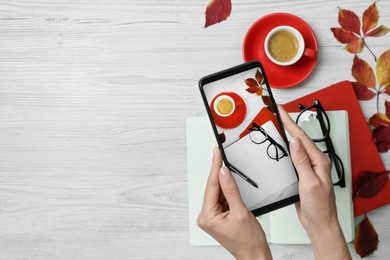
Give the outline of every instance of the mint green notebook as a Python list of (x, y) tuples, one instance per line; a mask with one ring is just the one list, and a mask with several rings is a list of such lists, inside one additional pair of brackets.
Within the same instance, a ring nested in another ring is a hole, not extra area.
[[(198, 246), (219, 245), (215, 240), (197, 226), (196, 221), (202, 207), (204, 191), (211, 165), (212, 155), (213, 148), (217, 145), (208, 117), (192, 117), (187, 119), (187, 148), (189, 207), (189, 222), (190, 240), (191, 244)], [(343, 163), (346, 176), (346, 188), (335, 187), (336, 199), (339, 220), (347, 243), (354, 239), (354, 227), (352, 195), (349, 135), (348, 114), (346, 111), (331, 111), (326, 114), (328, 114), (331, 126), (338, 126), (331, 128), (330, 135), (336, 151)], [(261, 216), (258, 219), (262, 226), (266, 234), (269, 243), (292, 244), (306, 244), (310, 242), (298, 219), (294, 204)], [(319, 148), (324, 150), (324, 143), (318, 143)], [(290, 115), (294, 120), (298, 113), (291, 113)]]

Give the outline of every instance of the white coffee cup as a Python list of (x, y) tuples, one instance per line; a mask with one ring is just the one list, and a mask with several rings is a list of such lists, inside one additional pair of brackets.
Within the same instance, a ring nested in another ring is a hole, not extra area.
[[(219, 116), (223, 117), (227, 117), (231, 115), (235, 110), (235, 103), (233, 99), (233, 98), (228, 95), (219, 95), (214, 101), (213, 107), (214, 105), (214, 110)], [(224, 98), (232, 104), (232, 108), (230, 112), (225, 114), (221, 113), (218, 108), (218, 104), (222, 101), (223, 102)]]
[[(303, 37), (301, 33), (296, 29), (290, 26), (283, 25), (273, 28), (267, 35), (264, 42), (264, 49), (267, 56), (272, 62), (278, 65), (284, 66), (288, 66), (293, 64), (297, 62), (302, 56), (306, 56), (314, 58), (316, 57), (316, 51), (312, 49), (305, 48), (305, 42)], [(278, 41), (275, 37), (281, 35), (279, 34), (287, 31), (287, 35), (293, 34), (291, 35), (296, 38), (290, 40), (294, 42), (293, 43), (288, 40), (283, 42)], [(279, 55), (285, 58), (289, 55), (293, 56), (292, 58), (288, 57), (288, 60), (285, 61), (280, 59), (279, 60), (272, 55), (272, 48), (281, 51)], [(289, 48), (291, 44), (294, 44), (294, 48), (291, 48), (291, 50), (287, 50), (286, 45), (287, 43)], [(295, 55), (291, 54), (291, 52), (295, 52), (296, 51)]]

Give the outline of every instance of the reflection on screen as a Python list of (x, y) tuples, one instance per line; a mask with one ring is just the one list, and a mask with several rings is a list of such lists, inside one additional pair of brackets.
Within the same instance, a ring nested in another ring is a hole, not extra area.
[[(254, 68), (247, 71), (216, 81), (207, 84), (203, 87), (211, 113), (217, 128), (219, 140), (222, 144), (228, 162), (239, 174), (233, 174), (239, 187), (242, 198), (249, 210), (253, 210), (290, 197), (298, 193), (298, 181), (286, 145), (282, 136), (281, 128), (274, 113), (270, 97), (260, 68)], [(252, 180), (258, 187), (250, 184)]]

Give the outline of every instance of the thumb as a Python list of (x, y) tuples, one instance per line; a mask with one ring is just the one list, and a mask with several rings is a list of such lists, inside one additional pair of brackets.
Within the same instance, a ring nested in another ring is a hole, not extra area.
[(310, 182), (316, 179), (316, 175), (311, 164), (311, 162), (306, 150), (305, 149), (301, 142), (299, 138), (295, 137), (293, 137), (290, 143), (290, 146), (291, 158), (296, 169), (298, 173), (300, 180), (304, 182)]
[(232, 175), (230, 170), (226, 167), (221, 167), (219, 175), (220, 185), (225, 198), (229, 205), (229, 208), (231, 211), (242, 210), (242, 208), (246, 208), (241, 198), (238, 187), (235, 180)]

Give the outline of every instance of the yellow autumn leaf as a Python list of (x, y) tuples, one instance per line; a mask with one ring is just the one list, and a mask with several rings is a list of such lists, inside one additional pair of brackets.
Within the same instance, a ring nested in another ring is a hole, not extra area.
[(379, 57), (376, 68), (376, 73), (379, 85), (380, 86), (382, 86), (390, 83), (390, 49), (386, 51)]

